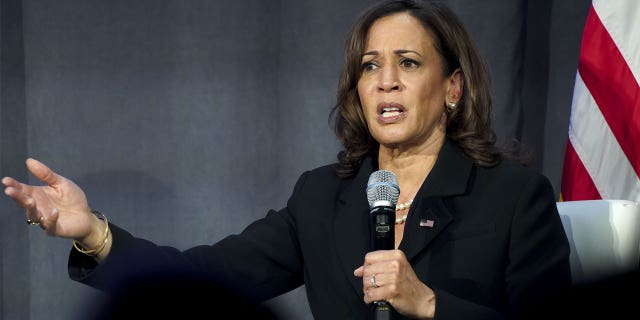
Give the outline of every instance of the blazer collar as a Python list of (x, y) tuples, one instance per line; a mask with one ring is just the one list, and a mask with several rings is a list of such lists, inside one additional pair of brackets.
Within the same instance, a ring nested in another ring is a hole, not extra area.
[[(443, 197), (465, 193), (473, 164), (454, 143), (446, 139), (433, 168), (416, 195), (405, 225), (403, 239), (399, 247), (410, 261), (453, 221), (453, 216), (443, 203)], [(368, 157), (363, 162), (356, 176), (351, 180), (345, 180), (343, 189), (339, 195), (339, 200), (336, 208), (337, 214), (334, 223), (335, 236), (338, 255), (349, 280), (358, 293), (362, 294), (362, 280), (353, 276), (353, 270), (362, 265), (365, 255), (370, 249), (369, 207), (366, 196), (366, 187), (370, 174), (377, 169), (373, 158)]]
[(416, 197), (418, 198), (435, 197), (442, 197), (460, 194), (465, 192), (473, 164), (471, 159), (464, 155), (463, 151), (447, 138), (443, 145), (433, 168), (423, 183)]

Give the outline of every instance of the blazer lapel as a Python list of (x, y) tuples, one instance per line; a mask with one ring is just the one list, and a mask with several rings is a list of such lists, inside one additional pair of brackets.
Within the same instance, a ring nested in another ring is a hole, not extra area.
[(430, 244), (455, 218), (455, 214), (448, 210), (443, 201), (445, 197), (465, 193), (472, 169), (472, 161), (464, 155), (460, 149), (447, 139), (444, 144), (433, 168), (421, 187), (411, 208), (404, 229), (403, 239), (399, 247), (410, 261)]
[(363, 263), (365, 254), (369, 251), (370, 246), (369, 241), (370, 235), (368, 215), (369, 213), (369, 207), (366, 195), (366, 186), (370, 175), (373, 171), (373, 164), (371, 159), (367, 158), (363, 163), (358, 173), (354, 179), (345, 181), (345, 189), (340, 193), (336, 209), (337, 213), (334, 222), (336, 249), (340, 261), (347, 278), (357, 292), (362, 296), (363, 290), (362, 280), (353, 275), (353, 271)]
[[(433, 169), (421, 187), (411, 208), (406, 222), (403, 239), (399, 247), (405, 254), (409, 261), (426, 248), (454, 219), (455, 215), (448, 210), (443, 201), (444, 197), (464, 193), (471, 173), (472, 163), (454, 144), (447, 140), (443, 146)], [(353, 270), (362, 265), (365, 255), (370, 249), (369, 207), (366, 196), (366, 186), (370, 175), (375, 169), (373, 159), (366, 157), (354, 180), (345, 180), (344, 189), (340, 192), (336, 209), (337, 213), (334, 223), (336, 250), (346, 276), (356, 292), (363, 294), (362, 279), (353, 276)]]
[(440, 197), (432, 197), (430, 198), (421, 198), (418, 202), (414, 201), (414, 206), (409, 214), (405, 223), (403, 238), (400, 244), (399, 248), (405, 255), (409, 262), (419, 253), (428, 246), (433, 239), (444, 230), (447, 225), (453, 221), (453, 217), (446, 208)]

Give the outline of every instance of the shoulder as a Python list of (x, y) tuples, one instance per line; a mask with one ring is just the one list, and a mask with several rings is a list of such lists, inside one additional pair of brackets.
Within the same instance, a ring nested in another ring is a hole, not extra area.
[(337, 163), (331, 163), (333, 164), (329, 164), (312, 169), (305, 172), (309, 177), (317, 178), (322, 179), (338, 179), (336, 172), (338, 165)]
[(509, 197), (514, 201), (522, 197), (527, 198), (532, 197), (537, 198), (541, 197), (555, 201), (555, 193), (552, 185), (548, 178), (540, 172), (533, 168), (527, 167), (517, 162), (507, 159), (503, 159), (497, 165), (490, 167), (483, 167), (479, 166), (475, 167), (475, 173), (472, 179), (472, 185), (475, 190), (482, 189), (491, 194), (499, 197), (507, 201)]
[(522, 183), (533, 180), (539, 180), (548, 181), (548, 179), (541, 173), (533, 168), (527, 167), (511, 159), (502, 159), (499, 163), (494, 166), (489, 167), (477, 166), (477, 172), (479, 176), (494, 179), (494, 181), (517, 183)]
[(318, 167), (304, 172), (300, 175), (290, 196), (287, 202), (288, 211), (292, 214), (296, 215), (300, 213), (308, 214), (316, 210), (321, 207), (326, 209), (326, 205), (334, 203), (340, 189), (340, 179), (336, 174), (336, 164), (330, 164), (324, 166)]
[(337, 163), (333, 163), (322, 166), (303, 172), (298, 179), (296, 185), (296, 189), (303, 187), (307, 187), (315, 185), (319, 185), (334, 184), (339, 182), (340, 180), (336, 173)]
[[(338, 164), (334, 163), (315, 168), (302, 173), (298, 179), (294, 188), (293, 193), (288, 204), (290, 206), (295, 204), (304, 205), (310, 201), (332, 203), (338, 200), (342, 194), (346, 193), (353, 194), (349, 190), (356, 188), (357, 191), (365, 190), (366, 185), (366, 181), (371, 170), (370, 165), (370, 161), (365, 161), (365, 165), (361, 166), (358, 172), (355, 176), (347, 178), (340, 178), (337, 173)], [(365, 191), (362, 191), (363, 196)]]
[(293, 191), (293, 196), (299, 198), (307, 198), (321, 192), (325, 193), (330, 190), (336, 189), (342, 180), (336, 174), (337, 163), (322, 166), (303, 172), (298, 178)]

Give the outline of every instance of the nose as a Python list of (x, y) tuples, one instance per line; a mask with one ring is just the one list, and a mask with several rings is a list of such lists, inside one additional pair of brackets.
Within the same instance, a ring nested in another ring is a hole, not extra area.
[(381, 71), (379, 74), (379, 79), (378, 90), (382, 92), (391, 92), (400, 90), (400, 82), (398, 78), (398, 70), (392, 66), (386, 65), (388, 66), (383, 66)]

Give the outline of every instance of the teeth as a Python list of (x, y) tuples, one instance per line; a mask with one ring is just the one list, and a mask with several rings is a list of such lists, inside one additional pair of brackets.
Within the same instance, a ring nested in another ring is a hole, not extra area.
[(385, 117), (392, 117), (400, 115), (403, 112), (397, 111), (392, 111), (388, 112), (383, 112), (382, 116)]
[(389, 107), (387, 108), (383, 108), (381, 115), (384, 117), (392, 117), (400, 115), (402, 112), (399, 108), (393, 107)]

